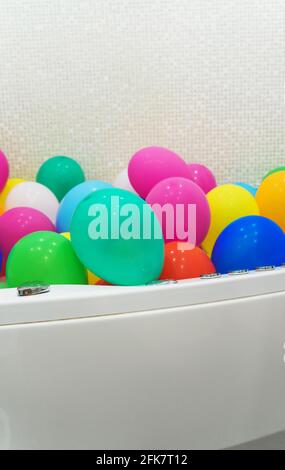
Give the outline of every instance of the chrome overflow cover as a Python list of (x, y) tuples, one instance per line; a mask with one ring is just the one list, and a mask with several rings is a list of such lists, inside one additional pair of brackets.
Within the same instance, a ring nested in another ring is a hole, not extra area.
[(158, 285), (175, 284), (178, 282), (175, 280), (167, 279), (165, 280), (158, 280), (152, 281), (145, 285), (148, 285), (146, 286)]
[(267, 265), (269, 266), (264, 266), (258, 267), (257, 266), (256, 271), (260, 272), (258, 271), (265, 271), (274, 270), (276, 267), (273, 265)]
[(203, 274), (199, 277), (202, 279), (210, 279), (217, 278), (221, 277), (221, 274), (219, 273), (211, 273), (209, 274)]
[(21, 296), (31, 296), (46, 293), (50, 291), (50, 286), (48, 285), (43, 284), (39, 282), (35, 281), (36, 282), (30, 282), (17, 287), (18, 295)]
[(249, 272), (249, 270), (247, 269), (240, 269), (242, 270), (237, 270), (229, 272), (229, 275), (237, 275), (248, 274)]

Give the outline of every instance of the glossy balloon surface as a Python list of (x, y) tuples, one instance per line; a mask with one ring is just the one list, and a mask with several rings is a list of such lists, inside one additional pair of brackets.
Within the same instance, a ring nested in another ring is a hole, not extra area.
[(37, 182), (42, 184), (50, 189), (55, 195), (60, 202), (66, 194), (75, 186), (85, 181), (85, 176), (81, 167), (77, 161), (69, 157), (63, 156), (56, 156), (51, 158), (50, 158), (43, 163), (38, 171), (36, 178)]
[(198, 277), (204, 274), (210, 274), (215, 272), (215, 268), (212, 262), (204, 251), (198, 247), (194, 247), (187, 243), (172, 242), (165, 245), (165, 257), (164, 264), (160, 279), (168, 279), (179, 280)]
[[(99, 190), (91, 194), (80, 203), (73, 216), (71, 226), (71, 242), (80, 260), (88, 269), (99, 277), (113, 284), (124, 285), (135, 285), (144, 284), (158, 278), (161, 272), (163, 261), (164, 247), (162, 233), (159, 223), (150, 207), (141, 198), (134, 194), (117, 188)], [(148, 233), (148, 239), (144, 233), (144, 228)]]
[(26, 283), (38, 281), (45, 284), (87, 284), (87, 277), (86, 270), (80, 262), (75, 253), (70, 242), (59, 234), (52, 232), (45, 232), (35, 232), (21, 239), (13, 248), (9, 255), (6, 269), (7, 283), (9, 287), (16, 287)]
[(233, 271), (246, 269), (253, 270), (259, 267), (270, 266), (279, 266), (285, 262), (285, 236), (281, 228), (274, 222), (262, 216), (250, 216), (243, 217), (233, 222), (225, 228), (218, 238), (215, 244), (212, 255), (212, 260), (218, 272), (223, 273), (227, 273)]

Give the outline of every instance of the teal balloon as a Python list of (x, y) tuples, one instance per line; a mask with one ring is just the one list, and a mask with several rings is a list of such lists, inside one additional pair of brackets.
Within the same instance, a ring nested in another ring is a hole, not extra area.
[(85, 267), (99, 277), (112, 284), (119, 285), (140, 285), (148, 283), (158, 278), (162, 270), (164, 259), (164, 244), (161, 226), (152, 209), (145, 201), (135, 194), (128, 191), (116, 188), (98, 190), (90, 194), (78, 205), (74, 213), (71, 224), (71, 242), (77, 255)]
[(248, 191), (255, 197), (257, 190), (258, 189), (246, 183), (238, 182), (234, 183), (234, 184), (239, 186), (247, 190)]
[(42, 184), (51, 190), (55, 195), (60, 202), (66, 194), (75, 186), (85, 181), (85, 176), (81, 167), (77, 161), (69, 157), (63, 156), (55, 156), (45, 161), (40, 167), (36, 176), (36, 181)]

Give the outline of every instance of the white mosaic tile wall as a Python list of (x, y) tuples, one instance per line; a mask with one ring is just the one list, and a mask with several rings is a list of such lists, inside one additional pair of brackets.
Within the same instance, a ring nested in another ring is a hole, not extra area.
[(205, 162), (213, 169), (220, 182), (238, 180), (256, 183), (267, 170), (285, 162), (284, 149), (285, 15), (285, 0), (0, 0), (0, 146), (10, 157), (12, 175), (32, 179), (39, 164), (49, 156), (59, 154), (74, 156), (83, 164), (88, 176), (110, 180), (123, 168), (134, 151), (145, 145), (162, 145), (173, 149), (189, 161)]

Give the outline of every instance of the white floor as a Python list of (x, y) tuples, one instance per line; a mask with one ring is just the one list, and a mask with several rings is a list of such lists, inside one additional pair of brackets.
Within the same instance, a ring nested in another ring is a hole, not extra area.
[(285, 450), (285, 431), (283, 431), (264, 438), (252, 441), (233, 448), (230, 449), (232, 450)]

